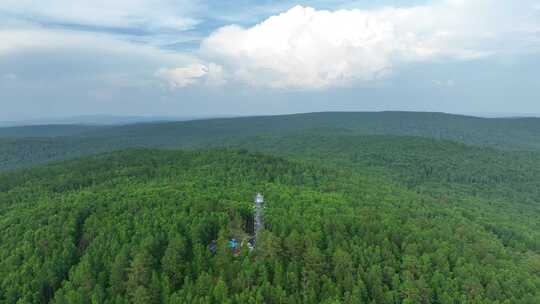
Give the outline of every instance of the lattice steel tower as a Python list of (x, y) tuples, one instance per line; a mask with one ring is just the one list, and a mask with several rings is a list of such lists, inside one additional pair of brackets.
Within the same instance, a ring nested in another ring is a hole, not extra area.
[(264, 227), (263, 217), (264, 205), (264, 198), (262, 194), (258, 192), (254, 199), (254, 225), (255, 241), (257, 241), (259, 233)]

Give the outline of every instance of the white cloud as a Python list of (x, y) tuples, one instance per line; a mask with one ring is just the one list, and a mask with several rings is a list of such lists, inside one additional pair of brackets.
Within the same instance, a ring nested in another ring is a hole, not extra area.
[[(220, 28), (202, 41), (199, 54), (202, 61), (214, 62), (223, 67), (223, 77), (229, 80), (260, 87), (299, 89), (316, 89), (374, 82), (389, 76), (397, 67), (412, 62), (426, 62), (440, 60), (473, 60), (499, 53), (521, 51), (520, 41), (507, 42), (517, 36), (526, 40), (525, 32), (538, 25), (526, 18), (528, 9), (502, 0), (442, 0), (428, 5), (405, 8), (385, 8), (372, 10), (346, 9), (334, 11), (318, 10), (308, 7), (297, 6), (281, 14), (273, 16), (254, 26), (248, 28), (232, 25)], [(193, 80), (201, 77), (185, 77), (186, 71), (182, 69), (174, 73), (172, 68), (168, 75), (178, 79), (176, 87), (181, 87), (200, 82)]]
[(178, 68), (161, 68), (156, 74), (156, 76), (167, 82), (171, 88), (182, 88), (191, 85), (197, 84), (216, 85), (220, 85), (224, 83), (223, 74), (222, 76), (223, 71), (222, 67), (213, 63), (206, 65), (200, 63), (196, 63)]
[[(18, 79), (24, 79), (24, 85), (29, 87), (45, 85), (50, 88), (66, 86), (66, 83), (77, 82), (98, 84), (107, 87), (134, 89), (139, 88), (157, 87), (160, 83), (154, 76), (155, 71), (163, 66), (182, 66), (197, 61), (196, 57), (180, 53), (166, 51), (153, 46), (118, 39), (110, 35), (76, 31), (28, 29), (24, 30), (0, 30), (0, 82), (3, 74), (16, 74)], [(3, 76), (4, 81), (13, 76)]]
[(164, 68), (159, 70), (157, 73), (157, 76), (167, 81), (171, 88), (185, 87), (199, 82), (200, 78), (204, 77), (207, 73), (206, 65), (198, 64), (192, 64), (185, 67), (169, 69)]
[(209, 63), (207, 69), (207, 73), (206, 84), (208, 85), (217, 86), (225, 84), (226, 82), (224, 74), (224, 71), (222, 66), (214, 63)]
[[(531, 49), (539, 50), (537, 0), (508, 1), (504, 0), (438, 0), (422, 6), (395, 8), (389, 7), (369, 10), (351, 9), (358, 1), (318, 1), (309, 2), (321, 6), (342, 5), (343, 9), (329, 11), (297, 6), (248, 28), (232, 25), (220, 28), (204, 39), (198, 31), (183, 32), (198, 24), (202, 10), (212, 10), (212, 3), (196, 0), (53, 0), (38, 2), (31, 0), (3, 0), (0, 10), (4, 19), (0, 20), (0, 59), (6, 55), (25, 52), (31, 54), (41, 50), (67, 49), (121, 60), (125, 57), (139, 58), (142, 65), (154, 67), (147, 77), (156, 76), (174, 88), (181, 88), (192, 85), (220, 85), (226, 82), (246, 84), (250, 86), (286, 89), (319, 89), (377, 82), (388, 77), (408, 63), (447, 60), (473, 60), (500, 53), (509, 53)], [(194, 53), (165, 51), (158, 46), (197, 41), (202, 38), (200, 49)], [(109, 71), (114, 83), (139, 83), (127, 79), (132, 70), (140, 72), (138, 66), (123, 70)], [(256, 6), (251, 18), (281, 9), (283, 3)], [(58, 30), (58, 25), (66, 25), (74, 30)], [(230, 20), (239, 20), (246, 11), (239, 9), (241, 15)], [(138, 35), (131, 32), (138, 30), (149, 35)]]
[(148, 57), (152, 57), (154, 61), (183, 62), (194, 59), (191, 55), (167, 52), (153, 46), (142, 44), (120, 39), (110, 35), (66, 30), (48, 30), (32, 28), (30, 29), (20, 29), (0, 30), (0, 56), (10, 54), (26, 52), (36, 52), (44, 50), (71, 49), (69, 50), (92, 52), (106, 56), (112, 53), (119, 55), (138, 55)]
[(144, 30), (184, 30), (192, 27), (199, 21), (189, 16), (197, 8), (196, 1), (186, 0), (96, 0), (89, 1), (85, 0), (49, 0), (45, 1), (23, 0), (2, 0), (2, 11), (16, 17), (22, 17), (27, 20), (47, 23), (70, 24), (99, 27), (128, 28), (136, 28)]
[(431, 82), (435, 85), (435, 86), (443, 88), (451, 88), (455, 86), (456, 84), (454, 80), (435, 80)]

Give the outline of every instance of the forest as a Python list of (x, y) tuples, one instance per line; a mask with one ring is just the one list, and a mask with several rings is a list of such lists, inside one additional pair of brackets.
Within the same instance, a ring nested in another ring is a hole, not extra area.
[[(490, 133), (491, 138), (508, 142), (501, 150), (490, 143), (470, 142), (473, 135), (462, 136), (457, 126), (447, 128), (453, 136), (424, 136), (441, 128), (424, 129), (421, 134), (382, 134), (373, 130), (360, 132), (360, 121), (333, 113), (328, 117), (315, 113), (286, 124), (263, 123), (250, 129), (243, 125), (248, 118), (215, 120), (207, 128), (199, 128), (203, 121), (112, 127), (108, 136), (103, 129), (65, 131), (52, 128), (42, 136), (20, 137), (10, 136), (0, 139), (0, 160), (5, 171), (0, 176), (0, 303), (452, 303), (540, 304), (540, 153), (533, 148), (539, 141), (512, 146), (510, 142), (535, 137), (530, 120), (504, 130), (521, 134), (512, 138), (496, 135), (496, 124), (473, 131)], [(230, 248), (230, 239), (244, 240), (252, 231), (254, 194), (261, 192), (265, 195), (264, 227), (252, 251), (243, 241), (238, 252)], [(178, 132), (180, 124), (189, 124), (189, 128)], [(168, 133), (176, 139), (164, 144)], [(163, 137), (152, 137), (158, 127)], [(292, 117), (277, 117), (278, 122)], [(212, 131), (220, 125), (221, 133)], [(394, 124), (405, 125), (406, 119)]]
[(540, 151), (540, 118), (482, 118), (441, 113), (413, 112), (325, 112), (287, 115), (208, 119), (174, 122), (151, 122), (113, 126), (52, 125), (0, 128), (0, 170), (9, 170), (28, 167), (56, 160), (73, 159), (82, 156), (128, 148), (144, 147), (148, 148), (189, 149), (204, 147), (218, 143), (264, 135), (269, 136), (283, 136), (305, 133), (334, 136), (339, 135), (384, 135), (411, 136), (450, 141), (511, 151)]

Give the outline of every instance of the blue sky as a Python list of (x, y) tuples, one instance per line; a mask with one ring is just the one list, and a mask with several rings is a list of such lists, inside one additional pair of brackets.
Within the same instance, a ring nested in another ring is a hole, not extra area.
[(290, 1), (99, 0), (92, 1), (74, 0), (3, 0), (0, 7), (0, 120), (9, 121), (25, 119), (96, 114), (164, 116), (277, 114), (282, 113), (335, 110), (344, 111), (404, 110), (468, 113), (540, 114), (540, 0), (505, 1), (501, 0), (349, 1), (336, 0)]

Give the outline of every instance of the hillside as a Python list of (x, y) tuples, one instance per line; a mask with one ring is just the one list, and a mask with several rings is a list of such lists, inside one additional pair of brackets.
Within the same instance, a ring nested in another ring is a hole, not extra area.
[(423, 188), (430, 191), (459, 191), (469, 194), (485, 195), (491, 198), (511, 198), (516, 201), (527, 202), (540, 205), (540, 152), (503, 151), (487, 147), (471, 146), (450, 141), (408, 136), (352, 135), (327, 135), (316, 132), (301, 132), (296, 134), (281, 136), (259, 136), (236, 139), (215, 143), (219, 147), (241, 148), (303, 160), (315, 161), (324, 166), (346, 167), (358, 171), (367, 171), (382, 175), (401, 183), (409, 188)]
[(49, 125), (27, 126), (0, 127), (0, 138), (27, 138), (52, 137), (56, 137), (71, 136), (80, 134), (85, 132), (94, 131), (101, 128), (99, 126), (77, 125)]
[(204, 138), (208, 140), (234, 136), (243, 136), (263, 134), (286, 134), (293, 131), (316, 129), (334, 131), (339, 130), (356, 134), (385, 135), (400, 135), (419, 136), (440, 139), (447, 139), (469, 144), (482, 145), (491, 145), (514, 150), (540, 149), (540, 118), (481, 118), (440, 113), (404, 112), (325, 112), (315, 113), (271, 116), (228, 118), (180, 122), (140, 124), (121, 126), (111, 129), (99, 130), (86, 135), (90, 137), (105, 137), (128, 138), (132, 142), (139, 144), (166, 144), (168, 140), (172, 140), (176, 144), (187, 142), (195, 142)]
[[(540, 299), (540, 246), (517, 238), (508, 243), (491, 224), (500, 222), (506, 234), (521, 236), (525, 231), (505, 225), (505, 215), (492, 211), (496, 208), (473, 196), (448, 197), (444, 202), (438, 197), (418, 192), (387, 179), (392, 173), (376, 175), (353, 167), (329, 168), (309, 160), (295, 161), (241, 151), (212, 150), (187, 152), (148, 150), (132, 150), (101, 155), (0, 175), (0, 286), (0, 303), (105, 303), (388, 303), (537, 303)], [(227, 240), (243, 230), (251, 215), (251, 199), (258, 190), (266, 195), (266, 229), (252, 254), (245, 247), (237, 257), (227, 248)], [(528, 214), (522, 213), (519, 226), (531, 234), (538, 230)], [(207, 249), (212, 240), (217, 240), (218, 250), (214, 255)]]
[(391, 181), (418, 193), (431, 196), (442, 202), (459, 201), (465, 204), (469, 209), (480, 208), (489, 213), (494, 220), (486, 228), (491, 230), (501, 238), (507, 246), (517, 241), (532, 250), (540, 251), (540, 234), (533, 231), (540, 231), (540, 223), (536, 220), (540, 214), (540, 153), (505, 151), (466, 145), (453, 142), (416, 137), (392, 136), (328, 136), (315, 133), (301, 133), (296, 135), (280, 136), (263, 136), (229, 141), (217, 145), (235, 148), (244, 148), (317, 164), (324, 167), (348, 170), (369, 175), (371, 179), (381, 178)]
[(287, 135), (305, 132), (309, 132), (326, 135), (387, 135), (416, 136), (437, 139), (445, 139), (472, 145), (486, 146), (507, 150), (523, 150), (536, 151), (540, 150), (540, 119), (531, 118), (513, 119), (494, 118), (488, 119), (437, 113), (389, 112), (366, 113), (335, 113), (330, 112), (305, 114), (258, 117), (228, 118), (164, 123), (150, 123), (98, 128), (94, 130), (87, 130), (76, 127), (72, 130), (50, 130), (46, 127), (34, 127), (26, 129), (4, 129), (3, 133), (20, 138), (0, 138), (0, 170), (21, 168), (56, 160), (68, 159), (80, 156), (132, 147), (175, 148), (195, 148), (229, 140), (264, 135)]

